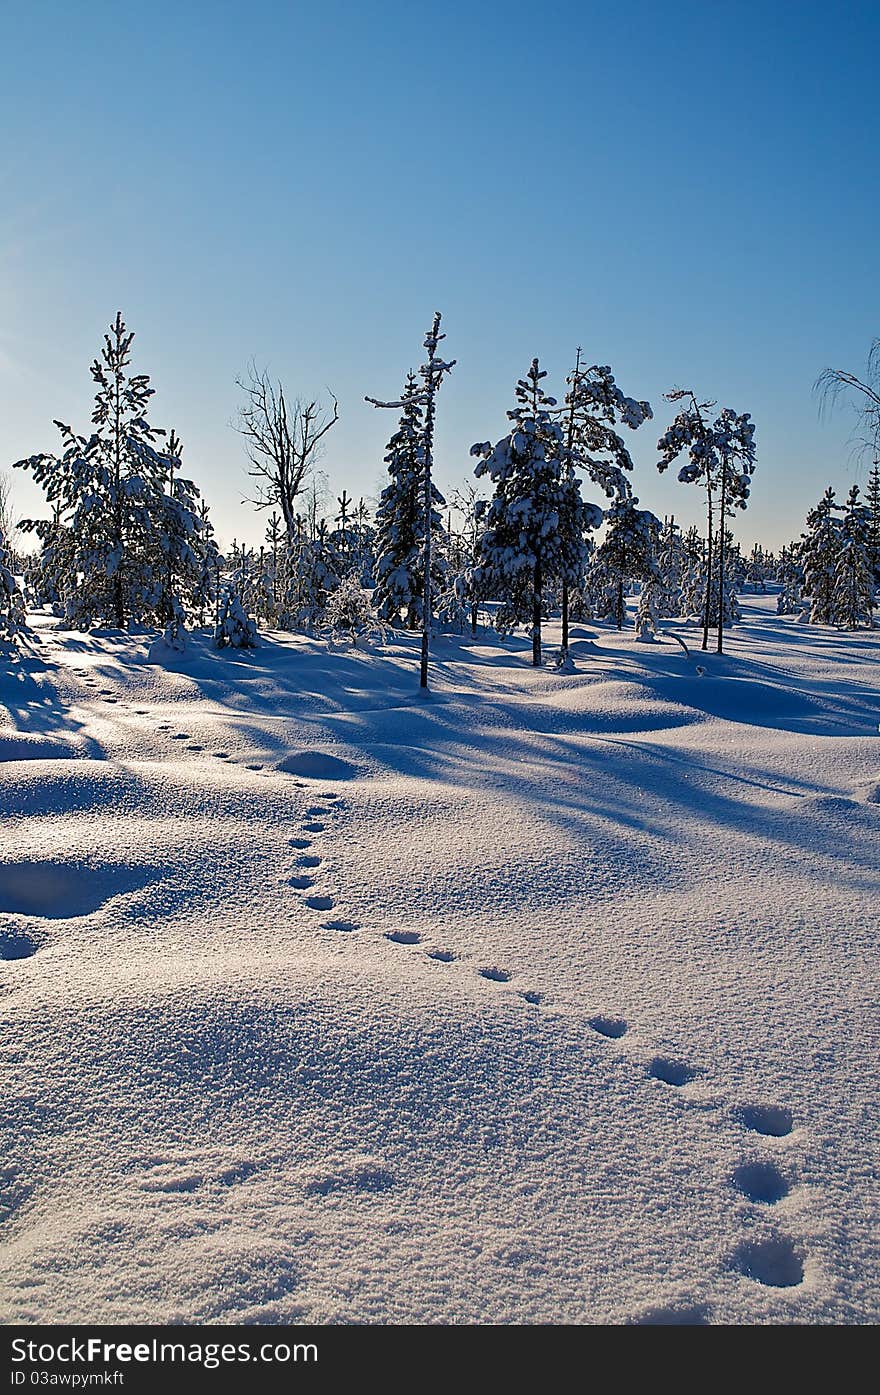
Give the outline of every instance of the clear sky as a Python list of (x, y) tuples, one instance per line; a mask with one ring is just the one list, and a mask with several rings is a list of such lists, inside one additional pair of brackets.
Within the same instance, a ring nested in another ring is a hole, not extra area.
[[(437, 307), (443, 311), (447, 355), (459, 361), (439, 400), (438, 473), (441, 486), (465, 478), (471, 442), (503, 435), (515, 380), (537, 353), (560, 393), (578, 343), (591, 361), (610, 363), (626, 393), (652, 401), (656, 419), (632, 436), (641, 503), (688, 520), (699, 516), (697, 493), (654, 469), (656, 438), (673, 414), (661, 393), (679, 383), (755, 417), (759, 454), (749, 514), (737, 525), (741, 539), (775, 545), (799, 533), (806, 509), (830, 481), (842, 490), (865, 474), (849, 458), (850, 412), (820, 422), (811, 384), (826, 364), (862, 372), (872, 337), (880, 335), (880, 122), (877, 91), (880, 9), (875, 3), (548, 3), (284, 3), (268, 0), (122, 4), (0, 1), (0, 465), (57, 443), (54, 416), (87, 430), (92, 387), (87, 368), (117, 307), (135, 331), (136, 364), (156, 386), (153, 417), (182, 435), (187, 465), (211, 504), (221, 537), (259, 540), (265, 523), (239, 501), (248, 490), (241, 442), (230, 427), (239, 401), (234, 381), (252, 357), (303, 396), (335, 390), (342, 411), (322, 462), (337, 491), (373, 494), (394, 419), (365, 405), (362, 395), (395, 396)], [(34, 493), (17, 471), (13, 479), (18, 512), (34, 508)]]

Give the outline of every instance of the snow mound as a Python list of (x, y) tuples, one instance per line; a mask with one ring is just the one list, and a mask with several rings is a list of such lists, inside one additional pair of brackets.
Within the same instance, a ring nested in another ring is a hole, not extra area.
[(51, 919), (72, 919), (92, 914), (113, 897), (145, 885), (152, 875), (147, 869), (122, 866), (95, 867), (91, 865), (42, 861), (23, 861), (0, 863), (0, 911), (20, 915)]
[(49, 737), (28, 733), (16, 733), (12, 736), (0, 735), (0, 764), (23, 761), (42, 760), (76, 759), (80, 753), (71, 745)]

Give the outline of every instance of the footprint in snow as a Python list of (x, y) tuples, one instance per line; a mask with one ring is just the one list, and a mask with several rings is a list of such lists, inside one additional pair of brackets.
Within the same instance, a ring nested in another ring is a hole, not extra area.
[(313, 895), (305, 898), (306, 905), (312, 909), (322, 911), (331, 910), (335, 903), (334, 899), (328, 895)]
[(230, 760), (230, 753), (226, 751), (220, 751), (211, 753), (214, 758), (225, 760)]
[(655, 1057), (649, 1064), (647, 1069), (649, 1076), (672, 1086), (681, 1087), (694, 1080), (701, 1072), (697, 1069), (689, 1066), (683, 1062), (665, 1057)]
[(171, 739), (178, 740), (189, 740), (191, 734), (187, 733), (178, 732), (173, 735)]
[(356, 923), (342, 919), (324, 922), (322, 928), (343, 933), (353, 933), (361, 927)]
[(303, 890), (308, 888), (314, 885), (314, 878), (305, 874), (298, 874), (288, 878), (288, 884), (296, 889)]
[(303, 855), (297, 859), (298, 865), (305, 868), (315, 868), (321, 865), (322, 857), (315, 855)]
[(311, 806), (304, 811), (306, 816), (325, 816), (330, 812), (325, 806)]
[(25, 932), (0, 930), (0, 961), (13, 961), (31, 957), (36, 953), (39, 946), (38, 942)]
[(436, 961), (443, 963), (449, 963), (455, 961), (456, 956), (452, 951), (444, 949), (428, 950), (428, 957)]
[(783, 1288), (796, 1287), (803, 1281), (804, 1275), (803, 1259), (790, 1238), (780, 1234), (774, 1234), (765, 1239), (744, 1241), (733, 1254), (730, 1266), (737, 1272), (765, 1286)]
[(289, 845), (294, 848), (299, 849), (304, 849), (309, 848), (312, 844), (312, 840), (308, 838), (303, 838), (297, 837), (289, 840)]
[(788, 1195), (790, 1189), (788, 1182), (773, 1162), (753, 1161), (742, 1164), (735, 1169), (732, 1175), (732, 1184), (752, 1202), (773, 1205)]
[(325, 831), (326, 826), (324, 823), (317, 821), (310, 821), (303, 824), (303, 828), (308, 832), (312, 832), (316, 833)]
[(601, 1015), (597, 1015), (589, 1020), (588, 1025), (597, 1033), (607, 1038), (619, 1039), (628, 1031), (628, 1025), (625, 1019)]
[(246, 765), (246, 769), (250, 771), (260, 771), (264, 768), (262, 763), (251, 763)]
[(394, 943), (404, 945), (411, 945), (419, 943), (422, 938), (421, 933), (414, 931), (393, 931), (385, 933), (385, 938)]
[(539, 1005), (542, 1001), (542, 994), (531, 990), (523, 992), (522, 996), (524, 1001), (532, 1005)]
[(734, 1107), (732, 1114), (748, 1130), (772, 1137), (783, 1137), (791, 1133), (793, 1122), (792, 1112), (787, 1107), (771, 1105), (743, 1105)]
[(490, 981), (502, 983), (510, 981), (512, 976), (511, 972), (496, 966), (488, 966), (480, 969), (479, 972), (480, 976)]
[(205, 748), (199, 744), (191, 744), (184, 748), (188, 751), (195, 753), (202, 752)]
[(678, 1306), (673, 1305), (653, 1307), (630, 1319), (627, 1325), (708, 1325), (710, 1309), (704, 1304), (690, 1304)]

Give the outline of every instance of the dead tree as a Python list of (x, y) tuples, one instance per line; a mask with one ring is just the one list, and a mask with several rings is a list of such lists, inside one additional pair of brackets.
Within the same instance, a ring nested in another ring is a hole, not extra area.
[(296, 502), (320, 455), (323, 439), (338, 419), (338, 401), (331, 391), (332, 409), (326, 409), (316, 400), (307, 403), (297, 398), (289, 404), (282, 384), (273, 382), (266, 371), (259, 371), (251, 363), (246, 379), (238, 379), (237, 384), (244, 391), (246, 400), (240, 410), (238, 428), (244, 439), (250, 466), (249, 475), (258, 481), (256, 497), (247, 500), (259, 509), (277, 508), (281, 511), (289, 543), (293, 544), (297, 535), (297, 513)]

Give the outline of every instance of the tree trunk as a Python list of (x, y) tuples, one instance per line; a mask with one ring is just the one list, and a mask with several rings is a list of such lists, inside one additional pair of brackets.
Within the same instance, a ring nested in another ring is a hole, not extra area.
[(471, 606), (471, 627), (472, 635), (475, 639), (477, 636), (478, 622), (478, 603), (474, 602)]
[(711, 486), (707, 486), (708, 530), (706, 569), (706, 589), (704, 603), (704, 613), (702, 651), (708, 651), (708, 641), (711, 591), (712, 568), (713, 532), (713, 515)]
[(727, 468), (726, 461), (722, 456), (722, 468), (720, 510), (720, 528), (718, 562), (719, 570), (717, 642), (716, 650), (718, 654), (723, 654), (723, 616), (725, 565), (725, 520), (726, 498), (726, 482)]
[(625, 614), (624, 597), (624, 584), (622, 578), (618, 583), (617, 606), (617, 627), (620, 632), (623, 628)]
[(569, 641), (569, 590), (567, 581), (563, 581), (562, 596), (562, 640), (561, 645), (563, 657), (567, 656)]
[(533, 646), (533, 666), (541, 666), (542, 659), (541, 644), (542, 609), (542, 568), (540, 559), (537, 559), (534, 567), (533, 594), (532, 638)]

